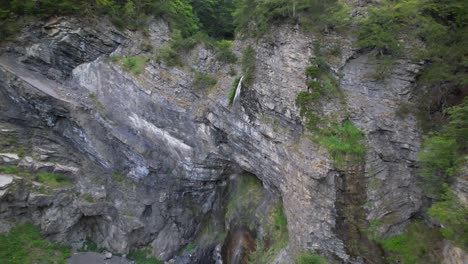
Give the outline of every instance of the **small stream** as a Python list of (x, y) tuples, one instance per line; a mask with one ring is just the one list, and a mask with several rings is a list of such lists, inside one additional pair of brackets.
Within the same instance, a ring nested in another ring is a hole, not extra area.
[(222, 249), (223, 264), (247, 264), (249, 257), (250, 253), (255, 250), (255, 239), (253, 233), (246, 228), (236, 228), (228, 233)]

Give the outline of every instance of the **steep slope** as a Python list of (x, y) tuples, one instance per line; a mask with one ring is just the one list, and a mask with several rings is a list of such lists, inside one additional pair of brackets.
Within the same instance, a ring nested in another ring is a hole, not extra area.
[[(303, 121), (295, 104), (297, 93), (307, 90), (304, 70), (315, 55), (313, 38), (290, 26), (276, 27), (269, 36), (257, 42), (249, 39), (235, 42), (234, 50), (239, 56), (249, 44), (256, 50), (254, 84), (242, 91), (240, 99), (230, 108), (227, 95), (234, 77), (229, 75), (232, 66), (239, 73), (239, 66), (227, 65), (216, 60), (214, 52), (200, 45), (184, 56), (185, 67), (173, 67), (151, 60), (146, 63), (142, 74), (134, 75), (124, 70), (119, 62), (110, 61), (108, 56), (153, 56), (140, 48), (145, 39), (157, 50), (169, 39), (169, 28), (162, 22), (154, 22), (146, 36), (130, 32), (122, 33), (106, 22), (74, 18), (62, 18), (28, 27), (13, 44), (8, 44), (0, 60), (1, 124), (19, 135), (19, 144), (30, 148), (26, 156), (12, 163), (24, 164), (28, 162), (44, 170), (55, 171), (61, 166), (73, 167), (68, 176), (76, 183), (70, 189), (54, 191), (37, 200), (37, 191), (26, 186), (9, 190), (1, 199), (2, 208), (1, 217), (2, 224), (28, 219), (40, 225), (45, 234), (57, 241), (69, 243), (89, 238), (117, 253), (126, 253), (131, 249), (151, 244), (153, 255), (166, 260), (174, 256), (179, 248), (193, 240), (212, 216), (223, 215), (224, 202), (222, 193), (231, 174), (247, 171), (259, 178), (264, 188), (282, 197), (288, 224), (290, 256), (305, 250), (320, 252), (334, 263), (362, 263), (382, 256), (362, 256), (362, 249), (353, 249), (350, 245), (365, 238), (365, 230), (373, 223), (379, 222), (378, 234), (385, 235), (398, 233), (418, 211), (421, 205), (421, 195), (415, 180), (414, 164), (420, 137), (414, 116), (398, 117), (397, 108), (410, 99), (415, 77), (419, 67), (408, 60), (399, 60), (386, 80), (376, 80), (370, 76), (377, 66), (367, 54), (360, 54), (352, 48), (353, 39), (337, 36), (327, 36), (322, 41), (325, 46), (339, 43), (343, 50), (330, 63), (336, 76), (342, 75), (341, 88), (345, 95), (344, 111), (335, 98), (324, 103), (324, 116), (338, 115), (338, 119), (350, 119), (367, 137), (367, 154), (357, 173), (336, 168), (327, 150), (304, 135)], [(193, 90), (194, 70), (215, 75), (218, 83), (213, 89)], [(27, 208), (25, 213), (16, 214), (17, 208)], [(84, 195), (92, 196), (92, 202), (85, 199)]]

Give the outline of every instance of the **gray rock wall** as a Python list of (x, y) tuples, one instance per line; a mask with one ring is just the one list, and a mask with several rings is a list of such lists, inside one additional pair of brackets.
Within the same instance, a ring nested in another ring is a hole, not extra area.
[[(10, 53), (0, 58), (0, 91), (9, 101), (8, 110), (2, 109), (0, 121), (18, 126), (19, 130), (30, 131), (40, 122), (42, 130), (54, 135), (64, 152), (72, 152), (78, 157), (72, 162), (81, 170), (73, 174), (77, 183), (73, 189), (78, 195), (89, 193), (99, 202), (92, 205), (83, 205), (70, 197), (72, 206), (50, 205), (34, 218), (48, 234), (61, 241), (89, 236), (116, 252), (127, 252), (129, 248), (150, 244), (156, 257), (167, 259), (182, 245), (190, 241), (210, 214), (222, 208), (220, 199), (223, 185), (231, 172), (242, 170), (255, 174), (267, 188), (278, 190), (282, 198), (288, 222), (290, 253), (306, 250), (316, 250), (337, 262), (361, 262), (354, 256), (350, 256), (337, 232), (337, 198), (342, 181), (326, 150), (303, 136), (302, 122), (294, 102), (298, 92), (306, 90), (304, 70), (313, 53), (313, 37), (286, 26), (274, 30), (268, 38), (255, 42), (250, 40), (236, 41), (234, 49), (239, 54), (249, 43), (256, 51), (256, 69), (254, 86), (242, 92), (240, 100), (232, 108), (227, 105), (227, 94), (234, 77), (227, 75), (231, 67), (213, 60), (214, 52), (200, 45), (183, 60), (195, 70), (210, 73), (217, 77), (218, 83), (214, 88), (201, 91), (192, 90), (193, 72), (186, 67), (173, 68), (151, 61), (147, 63), (143, 74), (134, 76), (106, 58), (110, 54), (152, 56), (139, 48), (143, 37), (133, 32), (120, 33), (105, 22), (96, 26), (65, 19), (25, 30), (14, 48), (4, 49)], [(351, 47), (352, 40), (337, 36), (328, 36), (322, 41), (326, 44), (341, 43), (342, 53), (331, 62), (335, 74), (343, 73), (342, 88), (346, 96), (346, 114), (366, 135), (368, 143), (364, 177), (367, 202), (363, 207), (368, 222), (379, 221), (379, 234), (397, 233), (419, 209), (421, 197), (414, 176), (415, 155), (419, 148), (419, 134), (414, 117), (399, 118), (396, 114), (399, 105), (409, 100), (418, 66), (406, 61), (399, 61), (388, 78), (383, 81), (372, 80), (368, 75), (376, 66), (367, 54), (358, 54)], [(147, 39), (156, 49), (168, 39), (167, 26), (160, 21), (152, 26)], [(331, 101), (324, 103), (324, 114), (336, 114), (340, 107)], [(36, 146), (46, 148), (50, 142), (37, 142)], [(115, 172), (124, 177), (116, 181)], [(56, 224), (52, 225), (50, 219), (56, 219)], [(4, 216), (11, 221), (15, 216)]]

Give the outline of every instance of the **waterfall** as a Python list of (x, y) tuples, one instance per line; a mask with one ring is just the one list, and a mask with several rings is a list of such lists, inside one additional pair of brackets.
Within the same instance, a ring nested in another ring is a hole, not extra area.
[(240, 95), (242, 85), (242, 81), (244, 77), (245, 76), (242, 76), (239, 81), (236, 89), (235, 95), (233, 100), (233, 104), (235, 103), (237, 99)]

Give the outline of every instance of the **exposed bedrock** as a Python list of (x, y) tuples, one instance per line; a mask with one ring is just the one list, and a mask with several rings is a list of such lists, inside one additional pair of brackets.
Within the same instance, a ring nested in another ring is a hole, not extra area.
[[(290, 255), (303, 250), (316, 250), (336, 262), (358, 263), (362, 260), (347, 250), (336, 221), (347, 221), (336, 211), (341, 192), (354, 186), (343, 186), (343, 176), (336, 170), (326, 150), (303, 136), (302, 122), (294, 102), (298, 92), (306, 90), (304, 70), (313, 54), (313, 38), (289, 27), (274, 29), (269, 38), (255, 43), (249, 40), (236, 41), (234, 50), (238, 54), (250, 43), (256, 51), (255, 84), (242, 92), (239, 100), (232, 108), (228, 104), (227, 94), (234, 78), (228, 74), (231, 66), (216, 61), (214, 52), (200, 45), (184, 56), (185, 63), (197, 71), (210, 73), (217, 77), (218, 84), (207, 92), (192, 89), (194, 73), (185, 67), (175, 68), (151, 61), (147, 62), (143, 74), (133, 76), (108, 59), (109, 54), (151, 56), (139, 49), (144, 37), (157, 49), (168, 39), (168, 27), (162, 22), (153, 23), (146, 37), (130, 32), (121, 33), (104, 21), (91, 26), (89, 21), (62, 18), (52, 22), (45, 22), (23, 31), (14, 48), (5, 48), (0, 61), (0, 121), (3, 129), (13, 131), (19, 144), (29, 148), (26, 157), (18, 159), (17, 163), (39, 164), (48, 162), (52, 165), (73, 167), (68, 176), (77, 183), (65, 191), (55, 191), (38, 199), (34, 189), (23, 183), (0, 198), (2, 225), (20, 219), (33, 219), (51, 239), (68, 243), (89, 238), (118, 253), (149, 244), (158, 258), (167, 259), (172, 257), (182, 245), (189, 243), (213, 216), (223, 216), (223, 193), (232, 173), (246, 171), (258, 177), (266, 189), (272, 189), (282, 197), (288, 223)], [(351, 40), (337, 36), (327, 36), (323, 43), (341, 42), (342, 56), (332, 61), (333, 71), (344, 74), (341, 87), (346, 95), (346, 115), (366, 134), (368, 150), (359, 182), (364, 192), (364, 204), (358, 205), (366, 225), (378, 220), (380, 235), (398, 233), (420, 208), (421, 196), (415, 180), (414, 164), (420, 136), (414, 116), (401, 117), (396, 114), (399, 106), (410, 100), (415, 75), (419, 67), (406, 60), (398, 61), (389, 77), (381, 82), (368, 77), (377, 66), (367, 54), (356, 53), (351, 47)], [(337, 112), (337, 105), (325, 104), (324, 113)], [(91, 195), (93, 203), (84, 199), (84, 195)]]

